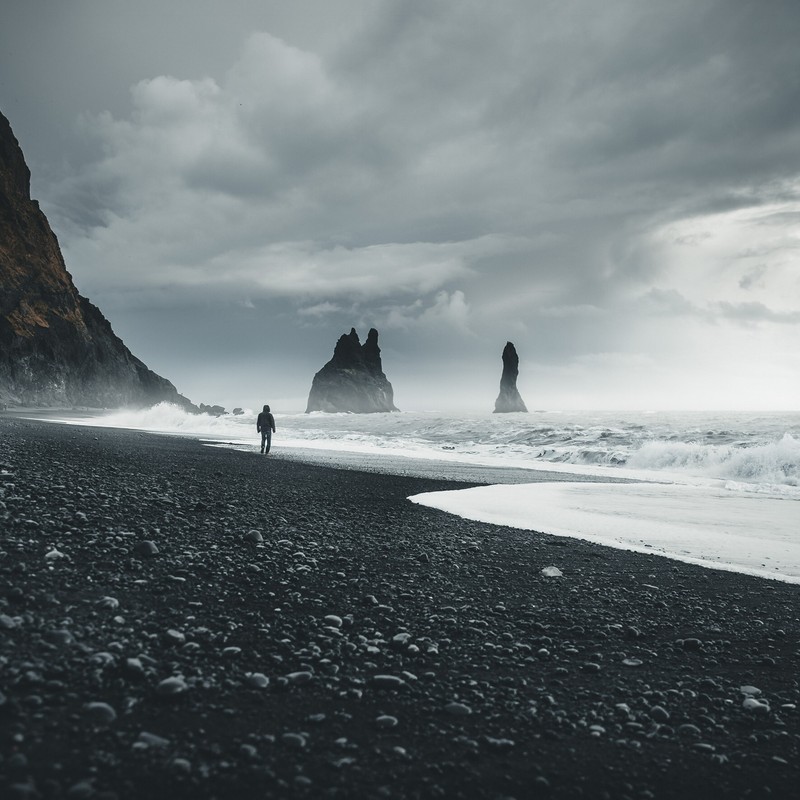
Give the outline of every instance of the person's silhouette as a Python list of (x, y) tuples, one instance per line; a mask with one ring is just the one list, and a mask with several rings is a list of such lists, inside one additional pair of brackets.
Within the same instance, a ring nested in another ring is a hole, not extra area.
[(261, 443), (261, 454), (270, 452), (272, 433), (276, 431), (274, 418), (271, 412), (269, 405), (263, 405), (263, 411), (257, 416), (257, 431), (261, 433), (262, 440)]

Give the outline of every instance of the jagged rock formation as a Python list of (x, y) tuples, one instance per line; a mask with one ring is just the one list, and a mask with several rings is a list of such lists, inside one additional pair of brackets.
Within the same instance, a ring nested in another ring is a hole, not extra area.
[(367, 413), (397, 411), (393, 401), (393, 388), (383, 372), (378, 344), (378, 331), (370, 329), (365, 343), (361, 346), (356, 329), (351, 329), (350, 333), (341, 336), (336, 345), (332, 359), (314, 376), (308, 400), (306, 413), (314, 411)]
[(503, 370), (500, 383), (500, 391), (495, 403), (494, 413), (527, 412), (526, 406), (519, 393), (517, 386), (519, 359), (515, 347), (511, 342), (507, 342), (502, 354)]
[(172, 402), (191, 410), (197, 410), (170, 382), (151, 371), (129, 351), (97, 307), (79, 294), (65, 265), (57, 240), (37, 202), (30, 197), (30, 173), (19, 145), (6, 118), (0, 112), (0, 404), (50, 406), (76, 405), (93, 407), (146, 406), (162, 401)]

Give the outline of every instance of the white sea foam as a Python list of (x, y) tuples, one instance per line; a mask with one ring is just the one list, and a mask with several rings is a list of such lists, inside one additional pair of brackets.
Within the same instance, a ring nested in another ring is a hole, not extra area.
[[(602, 477), (612, 476), (659, 483), (663, 488), (646, 490), (597, 484), (569, 490), (564, 483), (514, 489), (514, 498), (503, 496), (503, 524), (603, 540), (618, 545), (741, 570), (790, 578), (800, 574), (800, 536), (800, 414), (690, 413), (560, 413), (449, 415), (432, 412), (361, 415), (343, 414), (275, 415), (278, 430), (272, 447), (297, 447), (439, 460), (481, 466), (553, 471)], [(162, 404), (146, 411), (120, 411), (99, 417), (66, 421), (192, 436), (219, 445), (257, 451), (260, 441), (255, 432), (255, 412), (215, 417), (188, 414), (177, 407)], [(475, 489), (459, 495), (446, 509), (467, 516), (488, 513), (468, 492), (485, 499), (493, 494)], [(627, 536), (616, 530), (627, 517), (634, 534)], [(604, 501), (613, 503), (613, 511), (603, 507)]]
[[(662, 414), (562, 413), (454, 415), (432, 413), (275, 415), (279, 427), (273, 446), (302, 446), (354, 452), (390, 452), (395, 455), (462, 461), (477, 464), (667, 480), (716, 479), (747, 485), (753, 490), (766, 486), (800, 488), (800, 413), (767, 415), (704, 413)], [(75, 421), (89, 424), (173, 433), (255, 446), (255, 412), (217, 417), (189, 414), (177, 407), (162, 403), (148, 410), (113, 412), (104, 416)]]
[[(671, 484), (617, 484), (560, 482), (481, 487), (416, 495), (412, 501), (475, 520), (582, 539), (618, 548), (659, 555), (704, 566), (746, 573), (800, 584), (800, 502), (769, 497), (732, 496), (725, 489)], [(561, 568), (569, 575), (569, 554), (566, 550)]]

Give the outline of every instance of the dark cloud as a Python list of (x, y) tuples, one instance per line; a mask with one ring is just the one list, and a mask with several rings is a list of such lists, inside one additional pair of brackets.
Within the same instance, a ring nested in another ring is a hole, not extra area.
[[(497, 350), (511, 337), (527, 362), (549, 378), (551, 404), (607, 405), (617, 401), (620, 382), (638, 381), (637, 403), (707, 367), (687, 331), (701, 335), (719, 363), (749, 355), (774, 369), (778, 394), (796, 329), (800, 290), (795, 273), (800, 212), (800, 83), (800, 9), (794, 1), (706, 0), (643, 4), (637, 0), (565, 3), (514, 0), (490, 6), (477, 2), (265, 2), (250, 0), (123, 3), (15, 3), (0, 31), (0, 105), (15, 127), (34, 172), (34, 190), (54, 224), (80, 288), (104, 308), (136, 352), (169, 375), (180, 373), (189, 394), (207, 391), (195, 363), (229, 365), (258, 358), (262, 339), (278, 340), (285, 393), (301, 406), (306, 381), (337, 336), (352, 325), (380, 327), (406, 386), (431, 393), (438, 364), (448, 363), (455, 373), (440, 390), (495, 380)], [(242, 379), (241, 393), (254, 393), (256, 381)]]

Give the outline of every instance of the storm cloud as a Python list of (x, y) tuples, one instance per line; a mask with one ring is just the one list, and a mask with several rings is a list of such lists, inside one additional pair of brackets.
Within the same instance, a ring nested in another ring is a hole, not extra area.
[[(98, 303), (133, 350), (195, 400), (257, 406), (265, 393), (296, 409), (339, 334), (352, 326), (380, 329), (385, 365), (401, 408), (491, 407), (504, 341), (513, 339), (521, 356), (520, 389), (534, 407), (730, 407), (795, 408), (800, 391), (800, 271), (797, 267), (800, 236), (800, 9), (795, 2), (571, 2), (368, 2), (328, 3), (182, 2), (123, 6), (85, 0), (71, 4), (47, 3), (51, 16), (36, 16), (24, 2), (12, 6), (0, 36), (0, 106), (14, 127), (34, 173), (34, 190), (57, 232), (79, 289)], [(22, 48), (27, 36), (48, 48)]]

